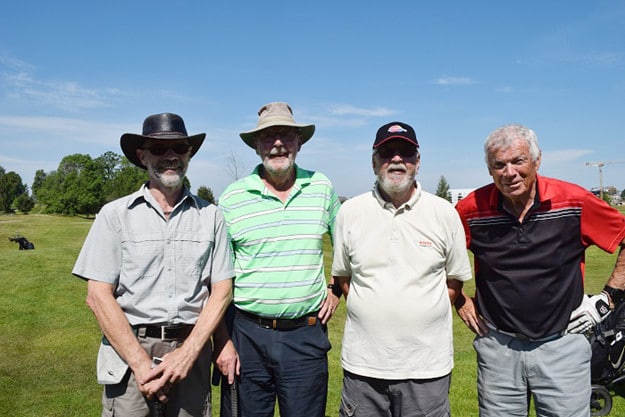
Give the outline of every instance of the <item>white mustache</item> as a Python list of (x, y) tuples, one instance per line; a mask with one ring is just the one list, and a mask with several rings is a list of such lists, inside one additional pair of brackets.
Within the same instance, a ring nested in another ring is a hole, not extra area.
[(406, 170), (406, 169), (405, 165), (401, 164), (392, 164), (387, 167), (387, 172), (393, 170), (400, 170), (405, 172)]
[(273, 150), (273, 149), (269, 152), (269, 156), (277, 156), (285, 154), (289, 154), (288, 153), (286, 150), (282, 149), (279, 149)]
[(163, 171), (166, 170), (181, 170), (182, 168), (182, 164), (174, 164), (172, 165), (161, 165), (159, 166), (159, 170)]

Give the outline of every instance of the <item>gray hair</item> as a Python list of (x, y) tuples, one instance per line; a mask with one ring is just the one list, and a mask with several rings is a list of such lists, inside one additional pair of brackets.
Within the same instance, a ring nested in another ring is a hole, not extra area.
[(529, 148), (530, 156), (533, 161), (537, 161), (541, 153), (538, 143), (537, 137), (534, 131), (524, 125), (512, 123), (498, 128), (487, 136), (484, 145), (484, 151), (486, 164), (489, 166), (489, 159), (488, 161), (489, 152), (510, 147), (517, 139), (521, 139), (525, 140)]

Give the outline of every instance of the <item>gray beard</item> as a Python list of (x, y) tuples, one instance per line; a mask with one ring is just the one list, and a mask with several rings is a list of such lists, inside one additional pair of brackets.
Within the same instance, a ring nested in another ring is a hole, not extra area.
[(378, 180), (379, 188), (389, 195), (400, 195), (406, 192), (410, 189), (414, 187), (415, 177), (406, 177), (400, 182), (391, 181), (388, 177), (383, 177)]
[(176, 188), (180, 187), (183, 183), (184, 176), (186, 175), (186, 172), (178, 172), (173, 175), (168, 175), (158, 171), (158, 170), (153, 167), (149, 167), (150, 177), (155, 178), (163, 186), (167, 188)]

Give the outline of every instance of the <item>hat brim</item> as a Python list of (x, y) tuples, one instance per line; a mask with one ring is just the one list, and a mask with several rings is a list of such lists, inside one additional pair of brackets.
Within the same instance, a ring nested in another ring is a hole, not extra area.
[(417, 148), (419, 148), (419, 144), (412, 139), (406, 136), (402, 135), (394, 135), (385, 138), (378, 143), (374, 143), (373, 148), (374, 149), (378, 148), (384, 144), (394, 140), (402, 140), (409, 143)]
[(256, 150), (256, 144), (255, 137), (258, 132), (267, 128), (275, 126), (282, 126), (295, 127), (300, 129), (300, 136), (301, 144), (303, 144), (309, 140), (313, 135), (315, 131), (315, 125), (311, 124), (311, 125), (284, 122), (278, 123), (270, 123), (263, 125), (259, 126), (255, 129), (248, 131), (240, 133), (239, 135), (246, 144), (252, 148)]
[(141, 163), (137, 155), (136, 150), (141, 147), (145, 141), (149, 139), (154, 140), (179, 140), (186, 139), (192, 147), (190, 157), (193, 157), (197, 152), (201, 146), (207, 134), (203, 133), (190, 136), (169, 135), (147, 136), (137, 134), (127, 133), (121, 136), (120, 143), (123, 153), (130, 162), (142, 169), (148, 169), (145, 165)]

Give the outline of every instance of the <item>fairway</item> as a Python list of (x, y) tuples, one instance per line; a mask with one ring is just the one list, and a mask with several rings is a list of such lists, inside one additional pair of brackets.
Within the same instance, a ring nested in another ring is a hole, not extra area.
[[(85, 303), (86, 284), (70, 274), (73, 265), (91, 223), (90, 219), (32, 214), (28, 215), (0, 215), (0, 282), (2, 286), (0, 301), (0, 416), (40, 417), (49, 416), (99, 416), (101, 388), (95, 381), (95, 358), (100, 339), (97, 324)], [(471, 344), (473, 335), (455, 315), (454, 327), (455, 363), (450, 396), (453, 416), (464, 417), (477, 416), (475, 353)], [(341, 373), (339, 358), (343, 323), (346, 306), (342, 303), (329, 327), (331, 341), (329, 397), (326, 415), (337, 416), (340, 399)], [(614, 265), (615, 257), (591, 247), (587, 254), (586, 293), (595, 293), (601, 290)], [(18, 245), (7, 239), (18, 232), (35, 244), (35, 250), (18, 251)], [(625, 394), (621, 389), (621, 394), (614, 395), (614, 405), (611, 416), (625, 416)], [(328, 273), (331, 257), (329, 240), (325, 241), (325, 260)], [(473, 294), (473, 281), (468, 284), (468, 293)], [(214, 406), (213, 415), (218, 415)]]

